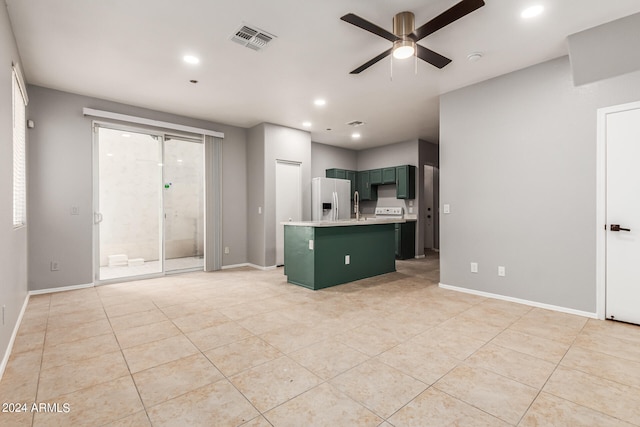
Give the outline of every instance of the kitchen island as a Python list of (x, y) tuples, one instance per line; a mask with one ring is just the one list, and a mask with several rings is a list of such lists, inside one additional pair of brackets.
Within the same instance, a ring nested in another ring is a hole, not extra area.
[(365, 220), (284, 222), (284, 272), (287, 277), (288, 282), (315, 290), (395, 271), (395, 224), (406, 222), (402, 219)]

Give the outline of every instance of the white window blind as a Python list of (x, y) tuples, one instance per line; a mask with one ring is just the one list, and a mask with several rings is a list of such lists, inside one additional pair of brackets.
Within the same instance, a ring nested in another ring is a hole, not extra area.
[(13, 74), (13, 180), (13, 224), (14, 228), (20, 227), (26, 225), (26, 94), (19, 80), (18, 73), (14, 67)]

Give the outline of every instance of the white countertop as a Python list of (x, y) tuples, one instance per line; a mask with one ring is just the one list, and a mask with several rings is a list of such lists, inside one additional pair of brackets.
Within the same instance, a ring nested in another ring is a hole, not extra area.
[(333, 221), (309, 221), (287, 222), (282, 222), (281, 225), (313, 227), (329, 227), (352, 226), (377, 225), (384, 224), (404, 223), (410, 221), (415, 221), (414, 219), (394, 218), (370, 218), (366, 219), (362, 218), (358, 221), (354, 220), (356, 219)]

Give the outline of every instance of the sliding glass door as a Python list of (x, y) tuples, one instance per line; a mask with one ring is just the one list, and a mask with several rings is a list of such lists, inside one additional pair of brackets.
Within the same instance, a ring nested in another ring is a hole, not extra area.
[(130, 278), (159, 275), (171, 271), (203, 268), (204, 242), (204, 210), (203, 191), (204, 175), (203, 146), (201, 138), (181, 137), (132, 129), (98, 125), (96, 129), (96, 172), (95, 229), (96, 281), (126, 280)]
[(204, 263), (204, 158), (202, 141), (167, 135), (165, 139), (164, 162), (164, 201), (165, 223), (165, 268), (167, 272), (198, 268), (203, 269)]

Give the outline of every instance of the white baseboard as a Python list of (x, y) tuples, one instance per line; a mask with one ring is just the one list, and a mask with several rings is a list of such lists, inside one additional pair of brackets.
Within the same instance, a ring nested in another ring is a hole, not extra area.
[(13, 331), (5, 353), (2, 359), (0, 366), (0, 381), (2, 378), (5, 370), (8, 363), (17, 334), (24, 314), (26, 310), (30, 296), (29, 292), (25, 298), (24, 302), (18, 317)]
[(276, 265), (270, 266), (261, 266), (249, 263), (248, 265), (253, 268), (265, 271), (278, 269)]
[(242, 264), (238, 264), (222, 266), (222, 270), (237, 268), (244, 267), (250, 267), (256, 269), (265, 271), (268, 270), (272, 270), (277, 268), (277, 266), (269, 266), (265, 267), (250, 263), (240, 263)]
[(88, 284), (84, 284), (76, 285), (61, 287), (38, 290), (29, 291), (29, 295), (34, 295), (54, 293), (67, 291), (87, 288), (94, 287), (93, 282)]
[(450, 290), (476, 295), (496, 299), (512, 302), (544, 309), (586, 317), (596, 319), (598, 318), (596, 313), (587, 312), (564, 307), (558, 306), (532, 301), (517, 298), (496, 294), (448, 285), (439, 282), (439, 287)]

